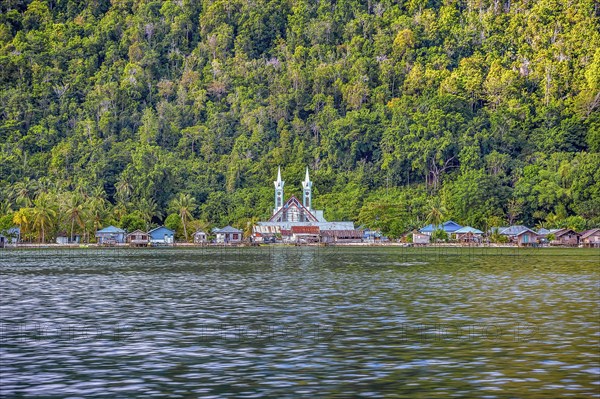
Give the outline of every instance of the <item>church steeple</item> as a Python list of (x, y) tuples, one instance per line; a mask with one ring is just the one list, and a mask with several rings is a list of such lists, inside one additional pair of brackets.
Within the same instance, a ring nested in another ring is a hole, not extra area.
[(310, 210), (311, 208), (312, 210), (312, 183), (310, 180), (308, 167), (307, 166), (306, 171), (305, 179), (302, 183), (303, 191), (303, 206)]
[(284, 199), (284, 181), (282, 181), (281, 176), (281, 171), (279, 166), (278, 168), (278, 172), (277, 179), (274, 183), (275, 187), (275, 207), (273, 213), (274, 214), (282, 208)]

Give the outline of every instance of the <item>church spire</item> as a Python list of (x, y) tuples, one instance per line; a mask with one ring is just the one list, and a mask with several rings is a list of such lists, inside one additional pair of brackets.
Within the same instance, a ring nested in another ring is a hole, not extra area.
[(274, 214), (282, 208), (284, 199), (284, 182), (281, 177), (281, 170), (279, 166), (278, 169), (277, 179), (274, 183), (275, 187), (275, 207), (273, 213)]
[(306, 167), (306, 172), (305, 179), (302, 183), (303, 191), (303, 206), (310, 210), (312, 206), (312, 183), (310, 180), (308, 167)]

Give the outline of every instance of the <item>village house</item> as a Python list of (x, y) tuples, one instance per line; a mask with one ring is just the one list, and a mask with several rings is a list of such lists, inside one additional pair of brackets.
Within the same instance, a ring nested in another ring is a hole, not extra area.
[(437, 227), (432, 224), (427, 225), (419, 230), (420, 232), (429, 236), (436, 230), (442, 230), (450, 236), (463, 227), (454, 221), (450, 220), (443, 223), (437, 226)]
[(197, 244), (204, 244), (208, 242), (207, 234), (203, 231), (202, 230), (198, 230), (194, 233), (193, 237), (194, 243)]
[(21, 231), (20, 227), (10, 227), (4, 234), (7, 239), (7, 243), (14, 244), (18, 244), (21, 240)]
[(377, 230), (372, 230), (368, 228), (360, 227), (357, 229), (362, 231), (362, 241), (364, 242), (368, 242), (372, 243), (377, 242), (382, 240), (382, 235), (381, 231)]
[(291, 240), (296, 243), (318, 243), (320, 240), (320, 230), (318, 226), (291, 226)]
[(454, 234), (456, 238), (459, 242), (466, 243), (482, 243), (483, 232), (475, 228), (469, 226), (465, 226), (455, 231)]
[(11, 227), (10, 229), (4, 230), (0, 233), (0, 247), (3, 248), (7, 245), (10, 244), (16, 244), (20, 242), (20, 228), (18, 227)]
[(550, 243), (550, 245), (573, 246), (579, 245), (580, 234), (575, 231), (571, 229), (568, 229), (560, 229), (552, 232), (554, 239)]
[(550, 230), (542, 227), (543, 228), (541, 228), (537, 230), (538, 240), (540, 244), (546, 244), (548, 243), (547, 236), (552, 233), (551, 232)]
[(134, 232), (130, 233), (126, 236), (126, 242), (131, 246), (137, 247), (141, 247), (148, 246), (150, 239), (149, 234), (140, 230), (135, 230)]
[(216, 229), (212, 232), (216, 235), (216, 242), (218, 243), (231, 244), (238, 243), (242, 242), (243, 236), (243, 232), (229, 225), (221, 229)]
[(412, 234), (412, 240), (413, 244), (418, 245), (425, 245), (429, 244), (431, 239), (430, 235), (416, 231), (415, 230)]
[(321, 242), (328, 243), (354, 243), (362, 241), (362, 232), (358, 230), (351, 229), (347, 230), (337, 229), (330, 230), (325, 230), (320, 233)]
[(125, 230), (116, 227), (111, 225), (103, 229), (99, 230), (94, 234), (97, 239), (98, 244), (105, 245), (109, 245), (113, 244), (124, 243), (126, 234)]
[(173, 245), (174, 241), (175, 231), (169, 229), (164, 226), (160, 226), (153, 229), (148, 232), (149, 238), (151, 244), (160, 245)]
[(68, 244), (79, 244), (81, 241), (81, 235), (79, 234), (73, 234), (72, 238), (71, 236), (68, 232), (62, 231), (57, 234), (56, 240), (55, 240), (57, 244), (65, 245)]
[(281, 230), (279, 225), (254, 225), (253, 228), (253, 233), (252, 238), (254, 242), (259, 243), (273, 243), (282, 238)]
[(580, 238), (580, 243), (585, 247), (600, 247), (600, 228), (596, 228), (588, 230), (582, 232)]
[(537, 241), (538, 237), (537, 233), (531, 229), (525, 226), (519, 225), (514, 225), (509, 227), (493, 228), (495, 230), (501, 235), (507, 236), (511, 243), (517, 244), (519, 246), (532, 246), (537, 245)]

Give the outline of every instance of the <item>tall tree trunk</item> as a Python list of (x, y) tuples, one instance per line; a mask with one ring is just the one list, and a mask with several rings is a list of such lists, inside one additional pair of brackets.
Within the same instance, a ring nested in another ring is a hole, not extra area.
[(181, 217), (184, 230), (184, 232), (186, 243), (188, 240), (187, 231), (186, 226), (185, 219), (183, 216)]

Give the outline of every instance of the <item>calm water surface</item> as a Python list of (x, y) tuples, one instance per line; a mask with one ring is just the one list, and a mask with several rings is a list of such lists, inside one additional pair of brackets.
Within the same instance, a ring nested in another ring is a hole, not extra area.
[(286, 248), (194, 249), (152, 249), (0, 250), (0, 397), (108, 397), (163, 397), (182, 398), (205, 397), (273, 398), (358, 397), (443, 398), (449, 397), (516, 398), (600, 397), (599, 250), (487, 250), (372, 248)]

